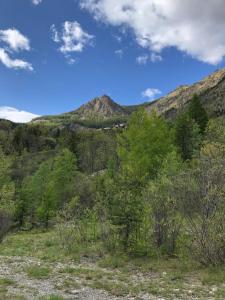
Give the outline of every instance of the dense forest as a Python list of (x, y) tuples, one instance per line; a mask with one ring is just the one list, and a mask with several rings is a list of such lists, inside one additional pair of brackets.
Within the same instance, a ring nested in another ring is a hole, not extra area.
[(126, 128), (108, 130), (81, 128), (75, 130), (65, 127), (53, 127), (42, 124), (17, 125), (4, 120), (0, 121), (0, 241), (10, 232), (54, 229), (58, 233), (62, 247), (69, 252), (76, 251), (77, 245), (95, 244), (108, 253), (123, 253), (131, 257), (175, 257), (190, 258), (206, 266), (215, 266), (225, 262), (225, 121), (223, 117), (209, 119), (205, 110), (195, 95), (184, 113), (179, 114), (175, 120), (168, 121), (154, 113), (149, 114), (142, 108), (133, 113)]

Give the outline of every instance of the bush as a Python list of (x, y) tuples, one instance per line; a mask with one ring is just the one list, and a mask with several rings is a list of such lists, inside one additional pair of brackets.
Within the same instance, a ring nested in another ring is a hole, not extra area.
[(218, 265), (225, 262), (225, 188), (224, 184), (225, 180), (225, 162), (224, 158), (216, 157), (216, 158), (202, 154), (199, 159), (195, 164), (195, 168), (187, 171), (180, 175), (175, 185), (175, 195), (179, 203), (181, 212), (185, 218), (187, 226), (187, 231), (192, 241), (190, 246), (192, 255), (205, 265)]

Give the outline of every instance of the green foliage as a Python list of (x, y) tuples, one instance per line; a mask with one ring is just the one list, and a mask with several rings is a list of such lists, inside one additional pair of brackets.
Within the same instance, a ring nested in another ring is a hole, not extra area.
[(207, 127), (208, 121), (209, 121), (207, 113), (201, 103), (198, 95), (194, 95), (192, 100), (191, 101), (189, 106), (188, 113), (191, 119), (193, 119), (198, 125), (200, 129), (201, 134), (205, 134), (204, 133)]
[(183, 160), (190, 160), (193, 156), (196, 151), (199, 150), (201, 141), (201, 136), (200, 131), (198, 126), (190, 117), (187, 113), (184, 113), (179, 115), (176, 121), (175, 128), (175, 141), (178, 148), (180, 154)]
[(15, 194), (15, 186), (10, 177), (10, 172), (9, 174), (11, 163), (11, 158), (6, 156), (3, 152), (1, 148), (0, 149), (0, 242), (4, 236), (9, 229), (10, 228), (15, 208), (14, 196)]
[[(44, 241), (43, 250), (46, 246), (52, 254), (52, 259), (57, 256), (55, 246), (56, 240), (63, 253), (78, 259), (81, 252), (90, 255), (101, 255), (105, 252), (126, 257), (176, 255), (185, 258), (191, 257), (204, 264), (218, 265), (225, 262), (225, 238), (223, 233), (225, 228), (224, 160), (225, 154), (225, 124), (223, 118), (208, 121), (207, 115), (196, 95), (191, 102), (187, 112), (179, 115), (175, 123), (170, 124), (154, 113), (150, 115), (143, 109), (134, 112), (126, 129), (104, 130), (85, 129), (85, 125), (96, 127), (100, 126), (95, 119), (91, 125), (86, 121), (75, 122), (77, 116), (60, 116), (60, 127), (54, 125), (55, 120), (49, 119), (50, 125), (35, 124), (25, 125), (13, 125), (7, 122), (0, 122), (0, 135), (2, 147), (0, 151), (0, 240), (9, 229), (13, 221), (22, 229), (57, 227), (57, 239)], [(121, 264), (116, 260), (112, 262), (115, 266)]]
[(43, 224), (47, 227), (50, 219), (56, 215), (57, 211), (61, 208), (71, 199), (74, 194), (74, 181), (77, 173), (76, 160), (75, 156), (68, 150), (64, 149), (53, 159), (41, 164), (39, 168), (35, 174), (26, 178), (23, 183), (21, 190), (20, 201), (17, 214), (21, 224), (25, 223), (23, 218), (28, 217), (28, 223), (33, 226), (39, 222)]
[(173, 187), (173, 177), (179, 173), (181, 165), (177, 156), (176, 153), (172, 153), (164, 163), (162, 170), (156, 180), (150, 181), (145, 191), (144, 196), (148, 207), (148, 211), (152, 229), (152, 235), (154, 244), (163, 252), (170, 255), (174, 254), (176, 248), (176, 244), (180, 231), (182, 220), (177, 207), (177, 203), (171, 191)]
[(116, 156), (115, 148), (116, 149), (115, 137), (111, 134), (107, 134), (102, 132), (86, 131), (81, 133), (77, 137), (79, 142), (75, 149), (75, 153), (76, 152), (79, 159), (78, 161), (80, 169), (84, 172), (90, 174), (106, 169), (110, 160)]
[(201, 153), (199, 158), (193, 162), (193, 167), (180, 174), (175, 182), (174, 189), (174, 195), (178, 202), (179, 203), (180, 211), (186, 220), (187, 232), (189, 232), (191, 241), (189, 246), (192, 250), (192, 255), (205, 265), (217, 265), (225, 262), (225, 236), (224, 232), (225, 226), (225, 190), (224, 186), (225, 176), (225, 161), (224, 157), (215, 157), (204, 148)]
[(154, 114), (149, 117), (144, 110), (140, 110), (133, 114), (131, 120), (130, 120), (128, 129), (121, 134), (119, 141), (118, 153), (120, 160), (122, 172), (127, 176), (138, 182), (142, 182), (147, 178), (155, 178), (160, 170), (164, 160), (167, 156), (167, 155), (175, 150), (173, 143), (173, 137), (172, 132), (164, 120)]
[(190, 160), (197, 151), (199, 151), (202, 141), (203, 136), (206, 130), (208, 122), (208, 117), (206, 111), (202, 105), (198, 96), (194, 94), (194, 96), (190, 103), (188, 108), (188, 112), (179, 115), (176, 121), (175, 128), (175, 140), (183, 160)]

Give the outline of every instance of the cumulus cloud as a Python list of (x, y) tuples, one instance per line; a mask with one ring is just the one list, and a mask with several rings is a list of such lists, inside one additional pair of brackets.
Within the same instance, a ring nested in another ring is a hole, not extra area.
[(72, 22), (67, 21), (63, 23), (63, 27), (61, 31), (58, 31), (54, 25), (51, 26), (52, 38), (55, 42), (60, 44), (60, 46), (59, 50), (64, 54), (66, 54), (74, 52), (82, 52), (86, 46), (94, 44), (93, 43), (94, 36), (90, 34), (83, 30), (80, 24), (76, 21)]
[(11, 107), (0, 107), (0, 119), (5, 119), (18, 123), (25, 123), (29, 122), (33, 119), (40, 116), (24, 111), (21, 111)]
[(43, 1), (41, 0), (32, 0), (32, 2), (34, 5), (38, 5)]
[(150, 101), (151, 101), (155, 99), (156, 97), (157, 96), (162, 94), (162, 93), (159, 89), (153, 88), (150, 88), (146, 89), (146, 90), (142, 92), (142, 97), (146, 98), (147, 96), (149, 102)]
[(28, 38), (22, 34), (16, 29), (14, 28), (4, 30), (0, 30), (0, 41), (1, 45), (0, 50), (0, 62), (6, 66), (7, 68), (18, 69), (23, 69), (31, 71), (34, 69), (30, 63), (20, 59), (12, 58), (11, 57), (11, 56), (13, 52), (17, 52), (25, 50), (28, 51), (31, 49), (30, 46), (30, 42)]
[(32, 65), (28, 62), (18, 59), (14, 59), (10, 58), (9, 54), (4, 50), (6, 49), (0, 48), (0, 62), (2, 62), (7, 68), (18, 69), (23, 69), (31, 71), (33, 71), (33, 69)]
[(80, 4), (83, 9), (87, 9), (98, 20), (105, 22), (114, 26), (120, 26), (132, 29), (135, 35), (138, 44), (143, 47), (149, 49), (155, 53), (159, 53), (164, 49), (168, 47), (175, 47), (179, 50), (201, 61), (212, 64), (219, 64), (225, 55), (225, 0), (181, 0), (114, 0), (80, 0)]
[(11, 50), (15, 51), (24, 50), (30, 50), (30, 44), (29, 39), (22, 34), (16, 29), (14, 28), (9, 28), (11, 29), (4, 30), (0, 30), (0, 41), (4, 42), (9, 46)]

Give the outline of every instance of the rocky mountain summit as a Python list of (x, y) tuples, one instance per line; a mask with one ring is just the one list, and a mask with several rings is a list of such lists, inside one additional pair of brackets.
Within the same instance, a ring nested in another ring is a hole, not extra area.
[(82, 106), (73, 113), (77, 115), (82, 119), (102, 119), (109, 118), (117, 116), (124, 116), (128, 115), (128, 111), (124, 108), (112, 100), (109, 96), (105, 95), (103, 95), (103, 96), (95, 98)]

